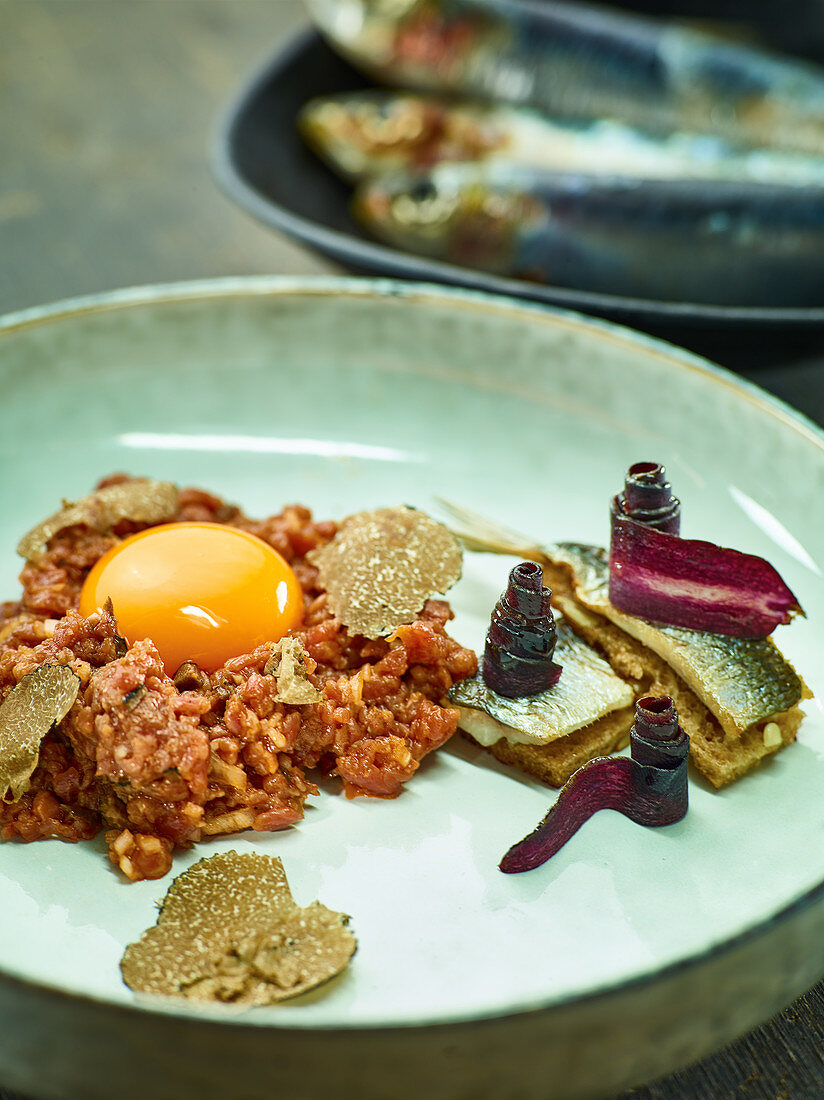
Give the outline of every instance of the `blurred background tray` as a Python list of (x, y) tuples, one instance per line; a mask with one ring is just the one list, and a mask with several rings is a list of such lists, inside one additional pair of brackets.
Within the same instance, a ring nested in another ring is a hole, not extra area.
[(760, 359), (786, 360), (824, 337), (824, 308), (785, 309), (738, 308), (659, 302), (584, 292), (499, 277), (423, 258), (375, 243), (357, 226), (349, 211), (351, 189), (335, 177), (304, 144), (296, 128), (296, 115), (308, 99), (367, 87), (371, 82), (338, 57), (315, 32), (303, 32), (289, 42), (243, 89), (225, 117), (214, 148), (213, 165), (217, 178), (229, 195), (256, 218), (358, 273), (371, 273), (464, 286), (565, 307), (629, 324), (707, 355), (733, 367), (746, 366), (756, 349)]

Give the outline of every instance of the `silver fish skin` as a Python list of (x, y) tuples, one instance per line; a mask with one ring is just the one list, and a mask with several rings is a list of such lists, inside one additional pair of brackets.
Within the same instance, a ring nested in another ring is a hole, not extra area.
[(666, 22), (561, 0), (536, 3), (526, 0), (307, 0), (308, 11), (334, 48), (367, 73), (390, 85), (451, 93), (534, 107), (549, 115), (576, 118), (612, 117), (661, 132), (686, 131), (713, 132), (737, 143), (772, 146), (820, 156), (824, 150), (824, 74), (817, 67)]
[(503, 732), (491, 723), (488, 736), (477, 725), (472, 728), (473, 737), (483, 744), (492, 744), (502, 736), (513, 742), (538, 745), (550, 743), (621, 709), (631, 707), (634, 701), (634, 692), (589, 645), (580, 640), (559, 615), (556, 619), (557, 641), (553, 659), (564, 667), (558, 683), (551, 689), (529, 697), (508, 698), (491, 691), (484, 682), (480, 673), (455, 685), (450, 692), (450, 700), (460, 707), (482, 711), (507, 729)]
[(518, 556), (554, 566), (566, 566), (573, 576), (574, 597), (580, 605), (608, 620), (662, 658), (716, 717), (727, 735), (739, 739), (749, 728), (783, 714), (809, 695), (799, 676), (770, 639), (743, 639), (655, 624), (620, 612), (608, 601), (609, 569), (607, 552), (602, 548), (574, 543), (557, 543), (538, 547), (526, 537), (499, 526), (470, 511), (441, 500), (459, 526), (452, 531), (469, 549)]
[(608, 554), (603, 549), (571, 543), (561, 543), (543, 548), (550, 562), (567, 564), (575, 573), (575, 596), (583, 606), (603, 616), (662, 657), (717, 717), (728, 734), (739, 736), (749, 727), (793, 708), (803, 698), (803, 686), (799, 677), (770, 639), (743, 639), (651, 623), (619, 611), (612, 606), (608, 598), (609, 576)]
[(824, 305), (824, 186), (797, 188), (733, 181), (648, 180), (544, 172), (511, 165), (440, 165), (426, 175), (389, 176), (363, 182), (353, 200), (353, 214), (371, 234), (389, 245), (452, 264), (506, 276), (592, 292), (674, 302), (746, 307), (810, 307)]
[(610, 119), (580, 121), (551, 119), (531, 110), (407, 93), (370, 90), (314, 99), (303, 107), (297, 123), (308, 144), (341, 176), (350, 181), (390, 173), (427, 171), (442, 162), (504, 163), (556, 172), (646, 179), (736, 180), (793, 186), (824, 185), (824, 159), (770, 149), (737, 148), (718, 136), (693, 133), (653, 134)]

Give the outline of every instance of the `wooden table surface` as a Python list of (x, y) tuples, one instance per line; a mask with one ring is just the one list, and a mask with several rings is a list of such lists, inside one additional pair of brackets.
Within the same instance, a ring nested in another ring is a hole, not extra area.
[[(208, 150), (220, 112), (245, 77), (306, 19), (298, 0), (0, 0), (0, 313), (113, 287), (222, 275), (272, 273), (334, 273), (334, 265), (257, 226), (218, 191), (208, 169)], [(824, 1097), (824, 988), (821, 984), (765, 1025), (701, 1063), (624, 1095), (640, 1100), (811, 1100)], [(824, 334), (800, 350), (788, 340), (787, 362), (749, 363), (742, 372), (824, 424)], [(13, 1099), (0, 1088), (0, 1100)]]

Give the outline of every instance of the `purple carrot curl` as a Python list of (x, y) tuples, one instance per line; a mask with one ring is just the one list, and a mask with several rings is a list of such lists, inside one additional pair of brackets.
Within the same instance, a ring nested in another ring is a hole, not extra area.
[(492, 691), (512, 699), (537, 694), (555, 686), (563, 669), (552, 660), (557, 638), (557, 633), (550, 602), (550, 591), (543, 586), (541, 566), (533, 562), (524, 562), (512, 569), (507, 588), (494, 608), (486, 641), (482, 667), (483, 680)]
[(678, 499), (672, 496), (671, 485), (667, 482), (665, 467), (653, 462), (639, 462), (630, 467), (626, 474), (624, 492), (616, 497), (613, 506), (619, 513), (655, 529), (673, 535), (679, 535), (681, 507)]
[(657, 623), (743, 638), (764, 638), (780, 623), (788, 623), (793, 613), (801, 610), (797, 600), (773, 566), (762, 558), (699, 540), (679, 538), (680, 504), (671, 494), (663, 467), (654, 463), (637, 463), (628, 470), (624, 492), (613, 499), (611, 511), (610, 571), (609, 598), (616, 609)]
[(505, 873), (518, 873), (536, 868), (556, 854), (590, 816), (601, 809), (617, 810), (640, 825), (661, 826), (674, 823), (684, 817), (688, 808), (687, 770), (689, 739), (679, 725), (676, 709), (669, 697), (646, 697), (637, 702), (635, 720), (630, 733), (631, 757), (605, 757), (592, 760), (576, 771), (562, 789), (555, 804), (533, 832), (509, 849), (498, 866)]

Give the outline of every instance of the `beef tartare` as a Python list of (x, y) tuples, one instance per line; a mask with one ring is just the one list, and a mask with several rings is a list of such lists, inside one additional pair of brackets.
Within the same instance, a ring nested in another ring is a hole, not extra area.
[[(259, 522), (203, 490), (182, 489), (172, 521), (225, 524), (258, 536), (287, 560), (300, 584), (304, 602), (303, 622), (292, 634), (302, 648), (304, 676), (316, 691), (315, 701), (296, 705), (282, 701), (272, 663), (274, 643), (267, 642), (209, 672), (190, 661), (169, 670), (150, 637), (128, 643), (119, 632), (115, 607), (81, 616), (78, 607), (84, 581), (97, 561), (126, 537), (151, 525), (126, 518), (104, 531), (80, 522), (48, 534), (43, 550), (23, 567), (20, 600), (0, 605), (0, 700), (5, 700), (25, 676), (48, 664), (68, 666), (79, 680), (78, 696), (66, 715), (45, 734), (26, 790), (13, 801), (0, 802), (0, 838), (30, 841), (48, 837), (78, 842), (105, 830), (110, 859), (131, 881), (163, 876), (171, 867), (173, 849), (189, 846), (210, 835), (281, 829), (301, 820), (306, 797), (318, 793), (312, 774), (339, 776), (347, 796), (396, 797), (426, 754), (444, 743), (457, 729), (458, 711), (446, 703), (452, 684), (476, 672), (476, 656), (445, 633), (452, 614), (447, 601), (427, 599), (416, 619), (375, 640), (351, 633), (335, 615), (308, 554), (332, 541), (338, 529), (334, 522), (313, 520), (310, 510), (297, 504)], [(129, 480), (118, 476), (99, 483), (102, 488)]]

